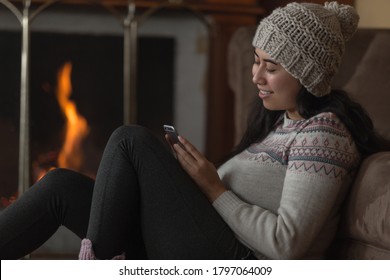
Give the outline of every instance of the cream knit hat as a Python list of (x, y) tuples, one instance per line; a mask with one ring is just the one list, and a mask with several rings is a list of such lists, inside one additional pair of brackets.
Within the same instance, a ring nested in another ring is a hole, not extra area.
[(253, 40), (253, 46), (264, 51), (283, 66), (291, 75), (298, 79), (307, 90), (314, 95), (319, 97), (330, 93), (331, 89), (331, 82), (335, 74), (338, 70), (345, 47), (345, 42), (351, 38), (356, 31), (359, 18), (355, 10), (352, 6), (339, 4), (336, 2), (327, 2), (323, 5), (311, 3), (291, 3), (284, 7), (275, 9), (272, 13), (260, 22)]

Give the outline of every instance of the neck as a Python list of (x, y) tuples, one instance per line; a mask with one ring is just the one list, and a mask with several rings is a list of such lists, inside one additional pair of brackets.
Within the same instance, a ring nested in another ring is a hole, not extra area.
[(287, 117), (292, 120), (302, 120), (304, 119), (296, 110), (292, 111), (288, 110), (285, 112), (287, 113)]

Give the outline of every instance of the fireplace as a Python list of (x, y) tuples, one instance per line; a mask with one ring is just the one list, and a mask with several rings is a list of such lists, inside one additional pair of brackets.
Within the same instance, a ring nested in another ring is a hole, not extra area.
[[(81, 156), (81, 161), (69, 167), (94, 178), (106, 142), (111, 132), (117, 127), (123, 124), (123, 59), (123, 31), (117, 21), (110, 15), (98, 8), (58, 5), (43, 12), (31, 25), (30, 64), (30, 116), (29, 120), (30, 132), (30, 156), (31, 184), (52, 168), (63, 166), (60, 159), (62, 151), (66, 145), (70, 117), (66, 116), (63, 101), (75, 109), (78, 118), (86, 124), (85, 131), (75, 133), (83, 138), (74, 141), (80, 145), (71, 149), (70, 159)], [(161, 11), (139, 27), (137, 62), (137, 123), (148, 127), (163, 141), (162, 124), (175, 124), (180, 132), (186, 135), (202, 151), (204, 147), (205, 105), (205, 96), (207, 77), (208, 34), (205, 25), (187, 12), (173, 11)], [(0, 153), (5, 156), (0, 158), (0, 211), (17, 198), (19, 139), (21, 49), (22, 38), (20, 28), (10, 12), (0, 5), (0, 84), (2, 88), (0, 108)], [(41, 248), (41, 252), (55, 251), (65, 253), (73, 253), (78, 249), (79, 241), (65, 230), (61, 229), (52, 239)], [(64, 80), (68, 85), (68, 90), (60, 87)]]
[[(52, 168), (63, 167), (74, 169), (94, 178), (106, 142), (112, 131), (123, 123), (123, 39), (119, 36), (40, 32), (32, 32), (31, 37), (30, 92), (30, 116), (31, 184)], [(162, 123), (173, 123), (173, 104), (174, 62), (175, 43), (173, 38), (143, 36), (139, 38), (138, 105), (137, 115), (138, 123), (151, 129), (157, 135), (162, 137), (161, 129)], [(15, 133), (18, 127), (18, 114), (17, 93), (19, 88), (18, 75), (0, 75), (0, 84), (7, 85), (2, 96), (2, 122)], [(13, 200), (16, 190), (11, 187), (17, 185), (17, 181), (2, 183), (2, 207), (7, 206), (7, 200)], [(1, 44), (0, 53), (7, 54), (0, 60), (6, 65), (12, 65), (18, 55), (18, 48), (11, 48)], [(17, 32), (0, 32), (1, 39), (16, 46), (20, 40)], [(14, 171), (1, 174), (4, 181), (6, 177), (17, 178), (17, 166), (14, 161)], [(153, 76), (153, 82), (150, 82), (150, 69), (143, 65), (155, 65), (152, 70), (159, 74)], [(17, 159), (17, 145), (13, 146), (13, 155), (2, 160)], [(61, 88), (61, 83), (64, 79), (69, 81), (70, 89)], [(62, 155), (66, 145), (70, 147), (67, 155)], [(68, 119), (76, 117), (68, 114), (75, 114), (79, 120), (73, 120), (74, 124)], [(71, 130), (76, 130), (72, 136), (80, 139), (72, 139)], [(61, 160), (61, 155), (67, 157), (69, 160)], [(76, 126), (84, 125), (83, 131)], [(68, 109), (76, 111), (67, 113)], [(14, 105), (9, 108), (7, 104)], [(8, 165), (4, 161), (3, 166)], [(6, 81), (11, 78), (12, 82)]]
[[(61, 110), (56, 95), (59, 71), (67, 62), (72, 65), (71, 77), (72, 89), (70, 101), (74, 102), (80, 115), (87, 120), (89, 127), (88, 135), (83, 140), (83, 150), (89, 160), (79, 170), (93, 177), (95, 173), (104, 146), (111, 131), (123, 123), (123, 31), (116, 19), (100, 8), (58, 5), (41, 13), (31, 26), (30, 67), (30, 138), (31, 183), (37, 178), (35, 169), (46, 169), (56, 165), (57, 157), (65, 138), (65, 122), (64, 114)], [(151, 128), (159, 137), (163, 137), (161, 128), (164, 123), (175, 123), (181, 133), (192, 139), (200, 150), (204, 150), (205, 102), (208, 34), (204, 24), (187, 12), (169, 11), (161, 11), (139, 26), (137, 81), (137, 123)], [(8, 116), (2, 116), (2, 121), (6, 121), (13, 134), (7, 137), (14, 144), (12, 158), (17, 157), (18, 150), (17, 143), (19, 124), (20, 70), (21, 33), (20, 28), (10, 12), (0, 5), (0, 16), (2, 20), (0, 31), (0, 56), (5, 63), (0, 71), (8, 72), (0, 76), (1, 83), (6, 86), (2, 104), (7, 110), (1, 111)], [(12, 165), (14, 170), (0, 176), (13, 178), (0, 191), (0, 195), (3, 199), (3, 207), (8, 203), (5, 199), (12, 199), (16, 191), (17, 171), (16, 160)]]

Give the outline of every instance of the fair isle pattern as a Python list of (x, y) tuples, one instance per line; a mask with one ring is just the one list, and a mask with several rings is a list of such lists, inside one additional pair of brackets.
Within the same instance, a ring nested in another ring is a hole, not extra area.
[(244, 152), (239, 155), (240, 160), (254, 161), (263, 164), (281, 165), (289, 171), (301, 174), (315, 174), (321, 176), (337, 178), (342, 178), (350, 173), (356, 167), (357, 159), (355, 153), (355, 146), (350, 134), (340, 120), (333, 113), (323, 113), (307, 120), (299, 121), (285, 120), (278, 125), (274, 132), (269, 135), (264, 141), (252, 145)]

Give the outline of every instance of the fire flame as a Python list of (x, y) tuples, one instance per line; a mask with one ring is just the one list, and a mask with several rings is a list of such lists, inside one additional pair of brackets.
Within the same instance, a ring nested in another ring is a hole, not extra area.
[(83, 161), (82, 143), (84, 138), (89, 134), (89, 128), (86, 119), (78, 113), (76, 105), (70, 98), (72, 91), (71, 75), (72, 69), (72, 64), (68, 62), (63, 65), (63, 66), (58, 72), (57, 98), (61, 109), (65, 115), (66, 121), (66, 133), (64, 143), (58, 156), (58, 166), (61, 167), (79, 170), (82, 165)]

